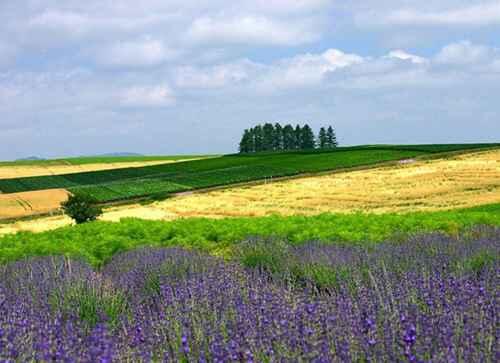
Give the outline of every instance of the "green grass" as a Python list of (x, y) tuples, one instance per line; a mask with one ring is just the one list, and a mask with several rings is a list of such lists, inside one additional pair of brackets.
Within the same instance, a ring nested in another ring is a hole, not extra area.
[[(51, 176), (45, 176), (0, 180), (0, 192), (9, 193), (57, 188), (67, 188), (74, 192), (86, 191), (97, 196), (100, 202), (104, 202), (148, 195), (163, 192), (171, 192), (173, 184), (183, 186), (179, 191), (210, 187), (275, 177), (296, 175), (302, 173), (315, 172), (368, 165), (388, 161), (409, 158), (425, 154), (424, 152), (389, 149), (378, 149), (374, 150), (359, 150), (337, 151), (326, 153), (307, 152), (293, 153), (283, 153), (268, 155), (237, 155), (136, 168), (129, 168)], [(134, 187), (128, 188), (123, 185), (127, 183), (134, 183)], [(121, 183), (122, 187), (116, 190), (116, 183)]]
[(127, 219), (119, 223), (103, 222), (96, 222), (37, 234), (24, 232), (0, 238), (0, 264), (33, 256), (48, 255), (61, 255), (83, 258), (96, 267), (102, 266), (116, 253), (144, 246), (154, 246), (167, 247), (174, 246), (192, 248), (216, 254), (228, 255), (236, 243), (252, 236), (283, 238), (293, 244), (316, 240), (328, 243), (367, 244), (397, 239), (403, 240), (412, 234), (437, 231), (453, 235), (468, 230), (475, 225), (500, 226), (500, 213), (495, 212), (466, 210), (425, 213), (395, 214), (374, 215), (370, 214), (355, 214), (351, 215), (329, 214), (309, 217), (297, 216), (287, 217), (277, 216), (253, 218), (241, 218), (214, 220), (201, 218), (176, 220), (170, 222)]

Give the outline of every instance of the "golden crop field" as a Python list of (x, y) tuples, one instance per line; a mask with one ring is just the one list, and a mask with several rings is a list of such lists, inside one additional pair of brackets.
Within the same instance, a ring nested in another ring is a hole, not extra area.
[(50, 190), (46, 190), (26, 192), (7, 194), (0, 194), (0, 216), (2, 219), (17, 218), (47, 213), (59, 209), (62, 202), (66, 201), (68, 197), (68, 192), (63, 189), (52, 189)]
[(75, 173), (94, 171), (118, 169), (122, 168), (139, 167), (156, 165), (184, 161), (191, 159), (184, 159), (182, 160), (167, 160), (145, 161), (124, 162), (102, 163), (94, 163), (75, 165), (69, 164), (64, 164), (46, 165), (42, 164), (38, 165), (8, 165), (0, 166), (0, 179), (4, 179), (24, 177), (51, 175), (57, 175)]
[[(106, 209), (102, 220), (117, 221), (125, 217), (134, 217), (147, 219), (168, 220), (185, 217), (205, 217), (216, 218), (246, 216), (261, 216), (273, 214), (290, 215), (311, 215), (329, 212), (349, 213), (358, 211), (375, 213), (396, 212), (431, 211), (456, 208), (462, 208), (485, 204), (500, 202), (500, 150), (466, 154), (447, 159), (409, 162), (398, 165), (356, 171), (335, 173), (319, 176), (294, 179), (253, 186), (238, 187), (204, 193), (194, 193), (165, 200), (148, 205), (130, 205)], [(33, 221), (18, 222), (14, 225), (0, 225), (0, 234), (20, 230), (33, 230), (37, 231), (49, 229), (72, 223), (69, 218), (60, 216)]]

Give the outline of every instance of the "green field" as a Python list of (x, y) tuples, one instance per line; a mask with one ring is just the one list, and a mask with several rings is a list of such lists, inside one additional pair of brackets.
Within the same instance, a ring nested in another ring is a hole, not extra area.
[(370, 165), (382, 162), (404, 159), (444, 152), (492, 147), (499, 144), (465, 144), (461, 145), (418, 145), (396, 146), (364, 146), (340, 148), (330, 151), (300, 151), (281, 153), (238, 154), (170, 164), (69, 174), (8, 179), (0, 180), (0, 192), (10, 193), (57, 188), (66, 188), (72, 192), (90, 195), (100, 202), (109, 202), (147, 196), (154, 197), (164, 197), (171, 193), (277, 177), (298, 175), (302, 173), (317, 172)]
[(146, 156), (138, 155), (136, 156), (93, 156), (85, 157), (63, 158), (40, 160), (27, 160), (5, 161), (0, 161), (0, 166), (45, 166), (68, 165), (102, 164), (115, 163), (141, 162), (162, 161), (173, 161), (189, 159), (201, 158), (217, 156), (218, 155), (186, 155), (164, 156)]
[(106, 222), (96, 222), (75, 226), (65, 227), (57, 230), (41, 233), (24, 232), (0, 238), (0, 264), (33, 256), (62, 255), (85, 259), (95, 266), (101, 266), (117, 253), (139, 247), (147, 246), (168, 247), (175, 246), (198, 249), (206, 252), (227, 255), (233, 246), (246, 238), (256, 236), (286, 239), (291, 244), (300, 244), (307, 241), (320, 241), (324, 243), (368, 245), (390, 240), (403, 241), (413, 234), (432, 232), (440, 232), (452, 235), (456, 235), (479, 225), (500, 226), (500, 204), (470, 209), (427, 213), (393, 214), (376, 215), (372, 214), (326, 214), (309, 217), (298, 216), (288, 217), (275, 216), (267, 217), (232, 218), (217, 220), (198, 218), (182, 219), (170, 222), (127, 219), (118, 223)]

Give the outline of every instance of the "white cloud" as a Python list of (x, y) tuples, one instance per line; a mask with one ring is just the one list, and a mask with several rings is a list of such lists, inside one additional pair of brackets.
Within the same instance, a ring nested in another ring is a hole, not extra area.
[(425, 11), (417, 9), (402, 9), (391, 12), (384, 16), (373, 12), (370, 18), (363, 16), (360, 18), (380, 25), (415, 25), (419, 26), (434, 25), (455, 25), (482, 26), (494, 24), (500, 24), (500, 3), (496, 1), (458, 8), (450, 8), (446, 10), (434, 11)]
[(56, 8), (44, 10), (43, 12), (33, 14), (26, 23), (22, 22), (16, 26), (22, 33), (27, 32), (36, 39), (42, 38), (49, 43), (63, 43), (69, 39), (74, 40), (84, 39), (89, 37), (105, 39), (117, 34), (136, 32), (148, 27), (153, 26), (165, 20), (162, 16), (154, 15), (149, 15), (135, 16), (131, 13), (126, 16), (117, 16), (111, 13), (105, 14), (91, 13), (83, 11), (60, 10)]
[(332, 72), (339, 69), (362, 63), (364, 58), (355, 54), (348, 54), (336, 49), (330, 49), (320, 54), (303, 54), (287, 59), (281, 61), (271, 67), (271, 71), (265, 77), (261, 77), (260, 86), (265, 89), (283, 88), (309, 86), (320, 83), (328, 72)]
[(103, 48), (96, 54), (97, 62), (103, 65), (125, 67), (129, 66), (134, 67), (144, 67), (157, 65), (162, 63), (175, 57), (178, 53), (168, 48), (159, 40), (145, 39), (146, 40), (134, 41), (118, 42), (107, 48)]
[(86, 16), (80, 13), (56, 10), (47, 10), (42, 13), (34, 16), (28, 22), (29, 26), (36, 29), (45, 29), (69, 32), (74, 34), (81, 35), (89, 31), (92, 26), (92, 20)]
[(207, 67), (202, 68), (189, 66), (178, 68), (175, 73), (176, 86), (183, 88), (218, 88), (238, 83), (248, 79), (253, 71), (258, 66), (247, 60), (243, 60), (238, 62)]
[(428, 60), (422, 57), (414, 55), (402, 50), (395, 50), (390, 52), (386, 57), (391, 58), (403, 60), (408, 60), (415, 64), (424, 64), (428, 62)]
[(174, 105), (176, 101), (172, 91), (168, 86), (138, 86), (134, 87), (130, 87), (120, 92), (119, 97), (120, 102), (123, 106), (130, 107), (148, 108), (153, 107), (168, 107)]
[(460, 41), (462, 42), (453, 43), (446, 46), (439, 52), (435, 58), (437, 63), (460, 65), (466, 65), (470, 64), (475, 65), (491, 62), (493, 60), (495, 51), (493, 48), (482, 45), (473, 44), (469, 41)]
[(248, 2), (255, 4), (256, 8), (262, 11), (271, 12), (284, 13), (307, 12), (324, 9), (333, 3), (329, 0), (252, 0)]
[(296, 22), (287, 22), (260, 16), (248, 15), (244, 16), (228, 18), (222, 17), (202, 17), (195, 20), (192, 24), (187, 33), (188, 39), (197, 43), (225, 43), (248, 44), (277, 45), (297, 45), (311, 42), (319, 39), (319, 34), (303, 24)]

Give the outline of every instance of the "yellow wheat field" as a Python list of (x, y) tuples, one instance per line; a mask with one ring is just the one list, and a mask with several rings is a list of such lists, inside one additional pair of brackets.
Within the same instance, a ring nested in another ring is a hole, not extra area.
[(25, 217), (52, 212), (60, 208), (61, 203), (67, 200), (68, 196), (68, 192), (63, 189), (52, 189), (46, 190), (25, 192), (8, 194), (0, 194), (0, 218), (4, 219)]
[(103, 163), (95, 163), (76, 165), (69, 164), (43, 165), (9, 165), (0, 166), (0, 179), (52, 175), (56, 175), (94, 171), (117, 169), (124, 168), (149, 166), (191, 160), (193, 159), (184, 159), (182, 160), (165, 160), (149, 161), (125, 162)]
[[(261, 216), (273, 214), (290, 215), (312, 215), (327, 212), (347, 213), (359, 211), (377, 213), (394, 212), (431, 211), (447, 209), (471, 207), (477, 205), (500, 202), (500, 150), (460, 155), (453, 158), (427, 161), (419, 161), (393, 166), (296, 179), (255, 186), (240, 187), (204, 193), (181, 196), (148, 205), (133, 205), (110, 208), (105, 211), (102, 220), (117, 221), (125, 217), (134, 217), (147, 219), (168, 220), (185, 217), (206, 217), (215, 218), (245, 216)], [(64, 217), (47, 219), (47, 224), (41, 219), (33, 221), (17, 222), (16, 226), (8, 225), (0, 225), (0, 234), (21, 230), (45, 230), (71, 223), (69, 219)]]

